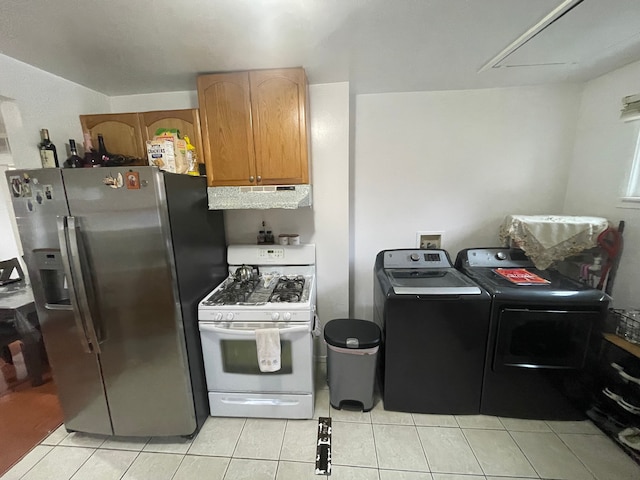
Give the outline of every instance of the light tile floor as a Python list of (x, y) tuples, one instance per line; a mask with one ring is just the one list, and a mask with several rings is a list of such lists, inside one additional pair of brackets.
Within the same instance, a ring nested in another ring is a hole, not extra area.
[(3, 476), (1, 480), (118, 480), (242, 480), (302, 480), (319, 478), (314, 473), (315, 445), (317, 434), (317, 416), (331, 416), (333, 428), (332, 437), (333, 468), (331, 478), (336, 480), (492, 480), (550, 479), (571, 480), (640, 480), (640, 468), (590, 422), (548, 422), (481, 416), (424, 415), (384, 411), (381, 401), (368, 413), (336, 410), (329, 406), (329, 393), (320, 367), (317, 381), (316, 420), (289, 420), (229, 418), (209, 418), (194, 440), (179, 438), (115, 438), (66, 432), (61, 426)]

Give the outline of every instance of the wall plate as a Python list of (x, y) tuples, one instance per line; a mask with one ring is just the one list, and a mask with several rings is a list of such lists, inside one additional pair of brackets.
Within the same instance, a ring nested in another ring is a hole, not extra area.
[(442, 243), (443, 231), (435, 232), (430, 232), (420, 231), (416, 233), (416, 247), (423, 249), (442, 249)]

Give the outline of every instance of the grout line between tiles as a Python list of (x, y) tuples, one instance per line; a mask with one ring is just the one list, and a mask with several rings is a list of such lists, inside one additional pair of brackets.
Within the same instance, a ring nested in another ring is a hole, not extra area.
[[(94, 448), (92, 453), (88, 456), (86, 460), (80, 464), (72, 474), (68, 477), (69, 479), (70, 480), (75, 476), (85, 463), (87, 463), (91, 457), (95, 454), (98, 449), (99, 448)], [(87, 448), (85, 447), (80, 447), (83, 448)]]
[(244, 418), (243, 424), (239, 434), (236, 440), (233, 451), (232, 450), (231, 458), (234, 458), (235, 453), (241, 437), (243, 433), (246, 426), (247, 420), (247, 418)]
[[(280, 449), (279, 449), (277, 461), (279, 462), (281, 459), (281, 455), (286, 435), (287, 428), (289, 424), (290, 419), (286, 419), (282, 436), (281, 441)], [(276, 470), (276, 477), (277, 475), (277, 468)]]
[[(44, 455), (33, 465), (22, 475), (21, 474), (20, 479), (24, 478), (29, 472), (54, 450), (55, 446), (48, 445), (52, 448)], [(12, 469), (25, 458), (26, 454), (15, 464), (9, 469), (9, 471)]]
[[(529, 458), (526, 453), (522, 448), (514, 437), (509, 429), (506, 430), (509, 436), (525, 458), (536, 474), (538, 478), (542, 478), (541, 476), (542, 474), (537, 470), (535, 466)], [(537, 433), (535, 432), (524, 432), (527, 433)], [(539, 432), (542, 433), (548, 433), (546, 432)]]
[(376, 460), (376, 468), (378, 471), (378, 478), (379, 476), (379, 471), (380, 465), (378, 455), (378, 451), (377, 447), (375, 429), (373, 423), (370, 424), (373, 441), (374, 452)]
[(486, 479), (487, 474), (475, 451), (471, 445), (466, 435), (465, 429), (460, 427), (460, 430), (465, 440), (475, 459), (483, 473)]
[(427, 464), (427, 468), (430, 473), (431, 477), (431, 467), (427, 453), (418, 430), (418, 426), (414, 426), (419, 441)]
[(120, 477), (120, 480), (124, 478), (127, 473), (131, 468), (138, 458), (142, 452), (143, 451), (138, 451), (136, 455), (132, 461), (122, 474)]
[[(598, 479), (598, 477), (595, 472), (590, 469), (588, 465), (584, 462), (583, 461), (577, 453), (572, 449), (570, 445), (565, 442), (560, 435), (554, 431), (554, 432), (559, 439), (578, 460), (592, 476), (594, 479)], [(562, 434), (565, 435), (581, 435), (579, 434)]]
[(170, 480), (173, 480), (175, 477), (178, 471), (186, 458), (186, 452), (182, 457), (179, 464), (172, 476)]
[[(487, 429), (483, 430), (494, 432), (507, 432), (512, 440), (516, 445), (533, 470), (533, 471), (537, 473), (535, 477), (521, 477), (524, 478), (541, 478), (539, 473), (531, 463), (518, 444), (515, 440), (511, 435), (511, 432), (505, 428), (505, 430)], [(478, 463), (483, 474), (486, 478), (489, 474), (485, 470), (478, 456), (473, 448), (470, 443), (464, 428), (460, 428), (463, 437), (469, 447), (469, 449)], [(498, 475), (491, 475), (494, 476), (505, 476), (502, 474)], [(479, 430), (470, 428), (467, 430)]]

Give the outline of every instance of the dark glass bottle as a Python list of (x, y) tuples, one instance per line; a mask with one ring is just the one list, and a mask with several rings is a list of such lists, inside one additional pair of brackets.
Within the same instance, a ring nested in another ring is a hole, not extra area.
[(43, 168), (58, 168), (59, 166), (58, 158), (56, 149), (55, 145), (51, 142), (49, 137), (49, 133), (47, 129), (41, 129), (41, 138), (42, 140), (38, 146), (39, 147), (42, 164)]
[(265, 234), (265, 244), (274, 244), (275, 239), (273, 234), (271, 230), (267, 230)]
[(65, 162), (64, 165), (65, 168), (79, 168), (83, 167), (84, 160), (79, 156), (78, 156), (76, 143), (74, 139), (69, 139), (70, 155)]
[(105, 146), (104, 139), (102, 134), (98, 134), (97, 136), (98, 142), (98, 156), (102, 164), (102, 165), (106, 165), (109, 161), (111, 156), (108, 152)]
[(98, 152), (93, 148), (91, 137), (89, 132), (84, 132), (84, 147), (85, 151), (83, 163), (83, 168), (102, 167)]

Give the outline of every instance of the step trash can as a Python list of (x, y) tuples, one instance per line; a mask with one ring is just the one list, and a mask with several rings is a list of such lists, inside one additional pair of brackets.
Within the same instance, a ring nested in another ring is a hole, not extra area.
[(330, 404), (337, 409), (341, 409), (343, 404), (348, 405), (361, 404), (364, 412), (373, 409), (373, 400), (378, 352), (381, 342), (381, 334), (379, 326), (370, 320), (350, 319), (335, 319), (328, 322), (324, 329), (324, 338), (327, 345), (327, 373), (330, 392)]

